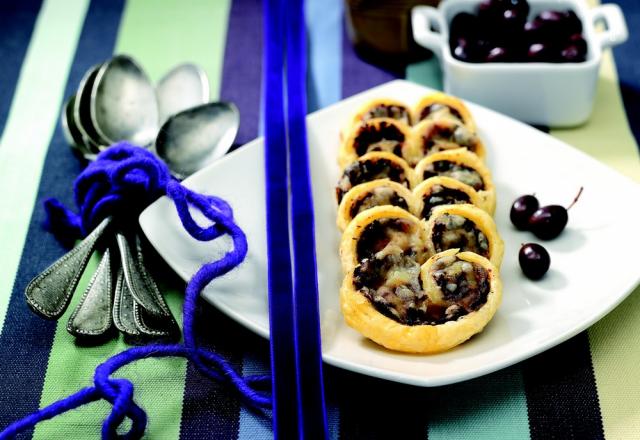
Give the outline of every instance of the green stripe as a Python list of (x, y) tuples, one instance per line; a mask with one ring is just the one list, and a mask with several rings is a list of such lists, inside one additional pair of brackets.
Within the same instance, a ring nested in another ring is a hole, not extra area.
[(439, 62), (436, 56), (433, 56), (428, 60), (408, 65), (406, 71), (406, 79), (419, 84), (438, 90), (443, 90), (442, 78), (442, 74)]
[(216, 99), (219, 95), (225, 46), (230, 0), (189, 0), (188, 4), (179, 0), (167, 0), (143, 1), (129, 1), (122, 23), (122, 29), (116, 42), (116, 52), (131, 54), (143, 65), (153, 81), (157, 81), (170, 69), (180, 62), (195, 62), (205, 69), (209, 77), (212, 98)]
[(445, 440), (465, 438), (479, 440), (508, 439), (521, 440), (529, 438), (529, 431), (526, 401), (521, 373), (519, 367), (513, 367), (484, 377), (463, 383), (435, 389), (432, 404), (426, 411), (429, 415), (429, 440)]
[[(529, 439), (529, 430), (526, 398), (520, 369), (516, 366), (476, 380), (435, 389), (432, 408), (428, 409), (429, 415), (429, 427), (428, 436), (429, 440), (466, 438), (487, 439)], [(441, 73), (438, 60), (434, 57), (429, 60), (410, 65), (407, 69), (407, 79), (431, 88), (442, 90)]]
[[(156, 80), (177, 63), (188, 61), (199, 63), (209, 74), (212, 96), (218, 96), (229, 6), (229, 2), (218, 0), (190, 2), (188, 8), (178, 0), (156, 0), (152, 3), (141, 1), (127, 1), (116, 44), (116, 52), (130, 54), (140, 61), (152, 79)], [(150, 359), (125, 367), (120, 374), (135, 383), (136, 399), (150, 416), (147, 432), (148, 438), (177, 438), (179, 433), (186, 368), (186, 361), (182, 359)], [(120, 340), (111, 342), (102, 346), (78, 349), (74, 343), (74, 338), (67, 333), (65, 328), (69, 313), (73, 311), (73, 303), (67, 313), (59, 321), (50, 357), (42, 396), (41, 405), (46, 405), (65, 395), (91, 383), (94, 368), (108, 357), (128, 347)], [(88, 408), (67, 413), (54, 423), (46, 423), (39, 426), (34, 438), (46, 439), (53, 438), (81, 438), (99, 437), (101, 421), (109, 410), (109, 405), (103, 402), (93, 404)], [(181, 323), (182, 292), (163, 289), (170, 307)], [(80, 284), (80, 290), (89, 282), (86, 277)], [(92, 261), (90, 268), (96, 268), (97, 262)]]
[(3, 274), (0, 278), (0, 329), (3, 324), (32, 213), (46, 152), (57, 123), (65, 85), (88, 5), (88, 0), (46, 0), (42, 6), (22, 68), (11, 106), (5, 129), (0, 140), (0, 188), (4, 188), (1, 201), (6, 208), (0, 211), (0, 244), (0, 265)]

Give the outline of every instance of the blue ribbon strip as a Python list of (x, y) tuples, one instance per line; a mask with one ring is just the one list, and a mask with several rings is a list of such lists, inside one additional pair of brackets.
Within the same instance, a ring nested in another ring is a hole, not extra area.
[(306, 127), (306, 83), (307, 69), (304, 0), (289, 1), (286, 14), (287, 32), (287, 89), (291, 192), (291, 205), (293, 230), (294, 276), (294, 298), (296, 317), (295, 323), (296, 327), (298, 382), (298, 397), (302, 411), (300, 432), (302, 438), (324, 438), (328, 436), (324, 396), (320, 326), (319, 322), (317, 269), (315, 249), (314, 212), (309, 163)]
[(295, 332), (293, 323), (292, 272), (288, 220), (288, 197), (287, 144), (284, 111), (283, 81), (284, 45), (283, 0), (265, 0), (265, 39), (264, 79), (265, 99), (265, 143), (266, 211), (268, 258), (268, 277), (271, 365), (272, 376), (273, 426), (275, 438), (288, 439), (295, 438), (298, 432), (297, 415), (298, 404), (295, 379), (296, 375)]
[[(306, 130), (306, 42), (303, 0), (286, 1), (278, 0), (266, 0), (265, 17), (265, 157), (267, 200), (267, 224), (269, 292), (274, 420), (274, 433), (276, 438), (326, 438), (328, 434), (324, 400), (314, 232), (314, 221)], [(288, 218), (287, 131), (288, 137), (291, 195), (291, 216), (294, 264), (292, 277), (289, 243)], [(286, 98), (288, 120), (284, 121), (283, 75), (284, 53), (283, 35), (286, 35)]]

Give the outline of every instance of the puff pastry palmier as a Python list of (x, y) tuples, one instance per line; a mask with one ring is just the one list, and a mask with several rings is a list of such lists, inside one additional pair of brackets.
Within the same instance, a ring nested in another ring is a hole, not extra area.
[[(338, 162), (341, 168), (343, 168), (357, 160), (360, 157), (368, 153), (377, 151), (388, 152), (393, 154), (406, 160), (405, 156), (414, 155), (412, 143), (414, 138), (410, 126), (400, 121), (389, 118), (375, 118), (358, 124), (353, 126), (349, 134), (344, 140), (341, 145), (338, 158)], [(413, 167), (415, 164), (409, 163)]]
[(472, 205), (466, 204), (459, 205), (446, 205), (438, 206), (433, 209), (430, 217), (426, 224), (427, 242), (427, 249), (431, 255), (450, 249), (458, 248), (462, 251), (474, 252), (488, 259), (499, 269), (501, 264), (504, 252), (504, 243), (499, 235), (493, 218), (484, 211)]
[(388, 179), (380, 179), (357, 185), (347, 192), (340, 203), (338, 210), (337, 224), (340, 230), (344, 230), (352, 219), (361, 212), (376, 206), (382, 206), (386, 205), (399, 207), (410, 212), (416, 212), (415, 199), (411, 191), (404, 186)]
[(438, 176), (450, 177), (468, 185), (475, 189), (483, 200), (482, 209), (493, 215), (495, 210), (496, 198), (495, 188), (492, 179), (491, 174), (485, 164), (475, 154), (463, 148), (458, 149), (443, 151), (426, 157), (418, 163), (415, 169), (415, 177), (416, 181), (426, 180), (431, 177)]
[(427, 120), (450, 119), (461, 122), (472, 132), (476, 132), (476, 124), (470, 112), (464, 103), (460, 100), (452, 96), (438, 92), (429, 95), (420, 100), (414, 107), (412, 119), (414, 124), (418, 124), (420, 121)]
[(435, 353), (450, 349), (482, 331), (495, 313), (501, 301), (502, 287), (497, 270), (488, 259), (476, 254), (452, 249), (433, 256), (420, 267), (412, 258), (393, 255), (380, 259), (365, 260), (345, 277), (340, 292), (341, 309), (347, 324), (369, 339), (392, 350), (415, 353)]

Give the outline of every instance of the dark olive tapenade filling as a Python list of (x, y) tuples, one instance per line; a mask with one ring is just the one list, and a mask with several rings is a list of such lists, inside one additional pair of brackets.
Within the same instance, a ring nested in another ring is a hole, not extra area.
[(467, 313), (477, 310), (485, 304), (490, 290), (489, 275), (488, 270), (478, 264), (459, 259), (455, 257), (447, 257), (438, 261), (431, 267), (431, 275), (442, 293), (444, 301), (448, 307), (455, 305)]
[(406, 219), (398, 218), (381, 218), (373, 221), (364, 228), (359, 237), (356, 249), (358, 262), (377, 255), (379, 258), (384, 254), (400, 254), (406, 256), (416, 256), (420, 249), (417, 249), (419, 240), (416, 225)]
[(420, 120), (425, 119), (434, 113), (447, 113), (459, 121), (464, 122), (463, 118), (459, 111), (452, 107), (442, 104), (438, 103), (434, 103), (429, 106), (425, 107), (422, 111), (420, 115)]
[(362, 117), (362, 121), (367, 121), (371, 119), (378, 118), (383, 118), (385, 117), (395, 119), (403, 122), (409, 125), (410, 121), (409, 114), (406, 108), (400, 106), (394, 105), (379, 104), (375, 107), (371, 109), (366, 113)]
[(422, 137), (422, 149), (425, 155), (456, 148), (464, 147), (473, 152), (476, 152), (476, 148), (478, 141), (477, 137), (462, 125), (451, 127), (447, 125), (433, 124), (428, 132), (425, 132)]
[(436, 252), (441, 252), (453, 248), (457, 248), (463, 251), (468, 251), (473, 252), (488, 258), (490, 249), (488, 240), (484, 233), (477, 228), (474, 222), (464, 217), (453, 214), (444, 214), (435, 219), (432, 234), (432, 240)]
[(446, 160), (431, 162), (424, 171), (423, 176), (425, 180), (431, 177), (438, 176), (444, 176), (453, 178), (472, 187), (477, 191), (486, 189), (483, 179), (477, 171), (469, 167)]
[(375, 160), (357, 161), (346, 167), (340, 179), (336, 188), (336, 195), (339, 204), (343, 197), (353, 186), (363, 183), (379, 179), (387, 178), (403, 185), (408, 188), (410, 187), (409, 181), (404, 169), (399, 165), (387, 159), (379, 159)]
[(352, 218), (364, 210), (377, 206), (391, 205), (399, 207), (408, 211), (408, 206), (407, 201), (392, 188), (384, 186), (381, 186), (373, 189), (353, 204), (350, 209), (350, 217)]
[(377, 151), (381, 151), (390, 152), (402, 157), (402, 146), (405, 140), (405, 137), (398, 127), (384, 121), (377, 125), (373, 124), (363, 125), (360, 129), (354, 140), (354, 148), (358, 156), (362, 156), (368, 152)]
[(442, 293), (444, 304), (436, 304), (429, 301), (428, 296), (424, 291), (420, 277), (420, 265), (411, 257), (394, 254), (379, 258), (375, 257), (364, 259), (354, 272), (354, 287), (367, 298), (380, 313), (404, 325), (436, 325), (455, 320), (483, 306), (486, 302), (490, 289), (488, 271), (477, 264), (459, 260), (455, 257), (445, 258), (436, 262), (431, 273), (435, 283)]
[(379, 312), (388, 317), (406, 325), (417, 325), (427, 322), (427, 304), (428, 298), (422, 287), (420, 279), (420, 265), (411, 257), (393, 254), (378, 258), (364, 259), (354, 272), (354, 285), (373, 305)]
[(442, 205), (461, 204), (470, 203), (470, 198), (468, 194), (460, 190), (441, 186), (442, 185), (434, 185), (431, 189), (431, 193), (423, 195), (423, 208), (421, 214), (423, 218), (427, 219), (429, 218), (434, 207)]

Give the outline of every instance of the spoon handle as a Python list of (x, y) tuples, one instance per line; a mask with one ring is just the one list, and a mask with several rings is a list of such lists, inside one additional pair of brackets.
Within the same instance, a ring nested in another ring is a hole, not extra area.
[(46, 269), (29, 283), (25, 290), (27, 304), (39, 315), (48, 319), (57, 319), (64, 313), (92, 254), (95, 250), (101, 238), (111, 222), (111, 218), (106, 218), (78, 245)]
[[(137, 303), (146, 309), (148, 313), (159, 318), (166, 317), (171, 315), (161, 295), (155, 282), (144, 266), (142, 259), (142, 255), (137, 242), (140, 239), (128, 236), (121, 232), (118, 232), (116, 237), (125, 278), (127, 286)], [(135, 254), (132, 250), (135, 245)]]
[(67, 326), (68, 332), (77, 337), (92, 338), (104, 336), (112, 327), (112, 305), (114, 289), (113, 279), (112, 275), (113, 271), (113, 264), (109, 247), (104, 252), (100, 263), (95, 272), (78, 305), (70, 317)]
[(134, 307), (135, 301), (127, 285), (122, 267), (120, 267), (117, 273), (115, 285), (114, 301), (113, 305), (112, 314), (114, 325), (128, 338), (139, 338), (140, 332), (137, 328), (134, 318)]

